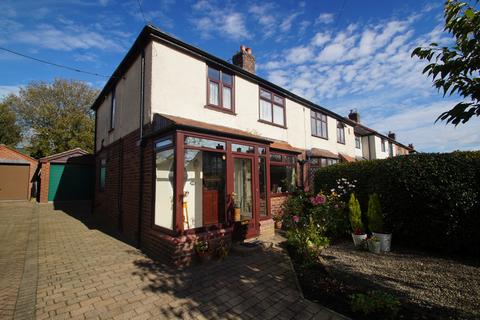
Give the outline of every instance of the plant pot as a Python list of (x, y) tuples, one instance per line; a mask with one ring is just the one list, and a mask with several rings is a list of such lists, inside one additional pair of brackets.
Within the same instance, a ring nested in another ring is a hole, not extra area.
[(282, 221), (275, 221), (275, 229), (281, 229), (282, 227)]
[(234, 221), (237, 222), (241, 220), (241, 208), (235, 208), (234, 211)]
[(367, 237), (367, 234), (357, 234), (351, 233), (352, 237), (355, 247), (358, 248), (364, 247), (365, 245), (364, 243)]
[(392, 234), (388, 234), (372, 232), (372, 235), (377, 237), (380, 241), (380, 250), (383, 252), (390, 252), (391, 244)]
[(377, 254), (381, 253), (381, 245), (380, 241), (367, 241), (369, 251)]

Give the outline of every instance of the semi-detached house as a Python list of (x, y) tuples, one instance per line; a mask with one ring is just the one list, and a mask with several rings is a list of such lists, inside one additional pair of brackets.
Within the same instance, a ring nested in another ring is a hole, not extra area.
[[(350, 118), (344, 117), (300, 97), (255, 75), (255, 59), (250, 49), (243, 47), (233, 57), (233, 64), (227, 62), (164, 33), (152, 26), (146, 26), (108, 82), (93, 105), (96, 115), (95, 137), (96, 177), (94, 212), (121, 230), (128, 239), (146, 251), (161, 257), (165, 261), (181, 264), (188, 263), (192, 256), (194, 242), (198, 239), (208, 239), (213, 246), (221, 239), (228, 243), (233, 238), (252, 237), (273, 234), (272, 214), (279, 211), (283, 201), (296, 186), (309, 187), (312, 172), (317, 168), (343, 161), (354, 161), (358, 159), (372, 159), (408, 153), (413, 149), (360, 124), (357, 113), (351, 112)], [(235, 208), (240, 209), (240, 219), (234, 219)]]

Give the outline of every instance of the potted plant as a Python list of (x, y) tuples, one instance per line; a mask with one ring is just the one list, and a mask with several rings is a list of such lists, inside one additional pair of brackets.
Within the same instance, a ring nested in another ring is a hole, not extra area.
[(195, 244), (194, 243), (194, 248), (197, 255), (197, 256), (201, 262), (207, 261), (211, 259), (211, 252), (209, 242), (206, 240), (197, 240)]
[(363, 224), (361, 218), (361, 210), (359, 202), (356, 198), (354, 193), (352, 193), (348, 202), (349, 214), (350, 223), (353, 231), (352, 233), (352, 237), (355, 247), (360, 247), (364, 246), (364, 241), (366, 240), (367, 236), (364, 231)]
[(375, 193), (369, 196), (368, 209), (367, 213), (368, 225), (369, 230), (371, 231), (373, 236), (375, 236), (379, 239), (382, 252), (390, 252), (392, 234), (385, 232), (384, 227), (383, 214), (381, 208), (380, 201), (378, 195)]
[(275, 229), (282, 229), (282, 227), (283, 215), (279, 214), (274, 214), (276, 215), (273, 215), (272, 219), (274, 220), (275, 224)]
[(381, 251), (381, 245), (380, 240), (377, 236), (373, 236), (369, 238), (368, 237), (367, 242), (368, 248), (370, 252), (379, 254)]

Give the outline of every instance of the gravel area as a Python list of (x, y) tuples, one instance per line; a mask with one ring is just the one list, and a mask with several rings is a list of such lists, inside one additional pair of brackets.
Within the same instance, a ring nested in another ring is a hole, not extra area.
[(454, 259), (434, 256), (429, 254), (400, 249), (395, 247), (393, 252), (379, 255), (364, 251), (355, 250), (352, 243), (345, 242), (330, 246), (322, 252), (322, 264), (328, 274), (346, 284), (352, 285), (357, 289), (361, 288), (365, 291), (372, 289), (385, 290), (400, 298), (404, 307), (425, 318), (442, 319), (480, 319), (480, 261)]

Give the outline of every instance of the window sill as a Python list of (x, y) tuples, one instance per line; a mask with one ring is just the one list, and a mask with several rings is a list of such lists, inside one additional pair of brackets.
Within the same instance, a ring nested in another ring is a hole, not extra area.
[(318, 138), (323, 139), (328, 141), (329, 140), (327, 135), (327, 137), (324, 137), (312, 134), (312, 136)]
[(291, 193), (285, 192), (283, 193), (272, 193), (270, 194), (272, 198), (275, 197), (285, 197), (291, 195)]
[(338, 141), (336, 142), (339, 144), (345, 145), (347, 143)]
[(277, 127), (284, 129), (288, 129), (287, 128), (285, 125), (281, 126), (283, 125), (276, 124), (272, 122), (267, 121), (260, 119), (259, 118), (258, 122), (266, 124)]
[(203, 107), (207, 109), (208, 109), (225, 113), (233, 115), (237, 115), (234, 110), (224, 108), (219, 106), (211, 105), (208, 104)]

